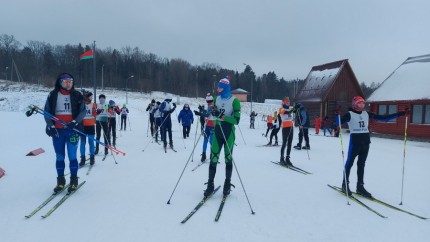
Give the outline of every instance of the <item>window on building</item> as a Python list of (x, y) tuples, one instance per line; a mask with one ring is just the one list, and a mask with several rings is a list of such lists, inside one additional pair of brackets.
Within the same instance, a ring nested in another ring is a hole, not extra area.
[[(378, 115), (388, 115), (392, 114), (397, 113), (397, 105), (391, 105), (382, 104), (378, 105)], [(389, 122), (396, 122), (395, 118), (394, 120), (390, 120)]]
[(413, 105), (412, 108), (412, 119), (411, 123), (418, 124), (430, 124), (430, 104), (426, 104), (428, 105)]

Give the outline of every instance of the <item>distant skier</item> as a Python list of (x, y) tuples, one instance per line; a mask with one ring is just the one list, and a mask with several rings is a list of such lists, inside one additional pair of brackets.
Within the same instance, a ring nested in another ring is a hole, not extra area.
[[(203, 105), (199, 105), (198, 108), (199, 111), (194, 111), (194, 113), (195, 115), (201, 117), (199, 118), (201, 126), (200, 129), (201, 127), (201, 131), (202, 133), (204, 132), (205, 120), (206, 119), (204, 115), (199, 115), (205, 113), (205, 106)], [(207, 93), (207, 96), (210, 96), (210, 93)]]
[[(154, 133), (153, 137), (154, 137), (156, 142), (158, 143), (158, 136), (160, 128), (162, 121), (162, 115), (159, 109), (159, 108), (161, 104), (159, 101), (157, 101), (154, 107), (155, 107), (152, 112), (155, 121), (153, 125), (154, 125), (152, 129), (153, 129)], [(161, 134), (160, 135), (161, 137)]]
[(321, 127), (321, 121), (322, 123), (321, 117), (317, 115), (315, 119), (314, 120), (315, 134), (318, 135), (319, 133), (319, 131)]
[(151, 128), (151, 136), (155, 135), (154, 134), (153, 126), (154, 128), (155, 126), (155, 120), (154, 113), (156, 102), (153, 98), (151, 101), (151, 102), (146, 109), (149, 113), (149, 124)]
[(76, 190), (78, 186), (78, 167), (77, 152), (79, 140), (79, 135), (72, 129), (78, 128), (78, 124), (82, 121), (85, 116), (85, 107), (82, 94), (74, 89), (74, 80), (73, 76), (67, 73), (61, 73), (56, 80), (54, 90), (51, 91), (48, 96), (43, 110), (68, 124), (64, 126), (45, 116), (46, 128), (46, 132), (48, 136), (52, 137), (54, 149), (56, 154), (57, 186), (54, 189), (55, 194), (61, 191), (65, 188), (66, 180), (64, 175), (65, 165), (65, 159), (66, 147), (69, 160), (70, 175), (70, 185), (67, 192), (72, 192)]
[[(97, 105), (96, 127), (96, 140), (100, 140), (102, 134), (103, 136), (105, 145), (109, 145), (108, 140), (108, 114), (108, 108), (109, 108), (105, 101), (106, 100), (106, 96), (104, 94), (100, 94), (99, 97), (99, 102)], [(95, 154), (99, 154), (99, 143), (96, 143), (96, 147)], [(106, 155), (108, 154), (108, 150), (105, 146), (104, 154)]]
[(278, 115), (276, 111), (275, 110), (274, 115), (273, 124), (271, 133), (270, 134), (270, 139), (268, 144), (266, 145), (272, 145), (272, 142), (274, 136), (275, 138), (275, 142), (273, 146), (278, 146), (278, 135), (277, 135), (280, 129), (280, 127)]
[[(107, 137), (108, 137), (109, 144), (115, 147), (116, 147), (116, 115), (118, 115), (121, 113), (119, 108), (113, 100), (109, 100), (108, 113), (108, 133)], [(110, 137), (112, 137), (112, 142), (110, 142)]]
[(213, 116), (210, 113), (212, 109), (213, 105), (213, 97), (212, 97), (209, 92), (206, 97), (206, 101), (208, 106), (207, 110), (201, 110), (199, 109), (200, 112), (196, 111), (194, 111), (195, 114), (206, 119), (207, 120), (202, 122), (207, 124), (206, 125), (205, 127), (203, 124), (204, 130), (204, 134), (203, 132), (204, 137), (203, 146), (203, 150), (201, 156), (201, 162), (204, 162), (206, 159), (206, 153), (208, 141), (211, 145), (212, 143), (213, 135), (214, 131), (214, 127), (215, 125)]
[[(307, 111), (301, 103), (297, 103), (295, 107), (296, 113), (296, 123), (299, 124), (299, 132), (298, 136), (299, 140), (297, 144), (294, 148), (299, 150), (304, 149), (310, 150), (309, 135), (309, 124), (310, 124), (308, 112)], [(302, 143), (304, 137), (305, 142), (305, 146), (302, 147)]]
[(176, 108), (176, 104), (174, 103), (170, 104), (172, 101), (172, 96), (168, 95), (161, 105), (160, 104), (159, 110), (162, 114), (161, 133), (161, 139), (163, 140), (165, 149), (167, 146), (167, 134), (168, 132), (169, 140), (169, 146), (173, 149), (172, 128), (171, 113), (173, 113), (174, 112)]
[(190, 136), (189, 135), (191, 127), (194, 121), (193, 113), (190, 109), (189, 105), (187, 104), (185, 104), (183, 108), (179, 113), (178, 118), (178, 122), (181, 123), (182, 123), (183, 129), (183, 138), (185, 139)]
[(269, 131), (272, 129), (273, 125), (273, 118), (270, 114), (268, 115), (267, 116), (267, 129), (265, 135), (266, 138), (267, 136)]
[(214, 179), (219, 158), (222, 147), (224, 146), (224, 152), (226, 167), (225, 181), (224, 183), (223, 192), (224, 196), (228, 195), (232, 186), (231, 181), (233, 166), (233, 159), (232, 155), (235, 139), (235, 125), (238, 125), (240, 120), (240, 114), (241, 106), (239, 100), (231, 95), (231, 90), (230, 81), (226, 78), (224, 78), (219, 81), (217, 89), (219, 96), (215, 97), (214, 102), (214, 106), (211, 110), (211, 115), (216, 118), (215, 125), (215, 135), (212, 141), (212, 146), (210, 160), (208, 181), (207, 184), (207, 188), (204, 193), (205, 198), (206, 197), (212, 194), (214, 190)]
[(255, 129), (255, 125), (254, 127), (255, 121), (255, 117), (258, 115), (254, 112), (256, 111), (252, 111), (252, 113), (250, 115), (250, 127), (251, 129)]
[(379, 115), (366, 111), (365, 110), (365, 100), (360, 96), (355, 96), (352, 101), (352, 109), (341, 117), (341, 124), (347, 122), (350, 130), (350, 141), (348, 151), (348, 156), (345, 165), (345, 171), (346, 177), (342, 181), (342, 190), (350, 195), (352, 194), (349, 188), (349, 175), (355, 159), (358, 155), (357, 166), (357, 184), (356, 191), (357, 193), (367, 197), (371, 197), (371, 194), (364, 187), (364, 170), (369, 148), (371, 142), (368, 127), (369, 123), (369, 119), (386, 122), (405, 115), (409, 112), (408, 108), (404, 111), (388, 115)]
[[(121, 129), (119, 130), (123, 130), (125, 131), (126, 129), (127, 123), (127, 119), (129, 112), (128, 107), (127, 109), (126, 104), (123, 104), (123, 106), (120, 111), (121, 119)], [(123, 128), (124, 126), (124, 129)]]
[[(89, 138), (88, 139), (90, 158), (90, 165), (94, 165), (95, 161), (94, 155), (95, 147), (94, 141), (95, 131), (95, 118), (97, 114), (96, 112), (97, 108), (97, 104), (92, 103), (93, 98), (93, 94), (88, 91), (84, 91), (83, 94), (84, 102), (86, 110), (86, 114), (82, 121), (83, 127), (83, 133), (87, 134)], [(87, 136), (80, 134), (80, 149), (81, 159), (79, 165), (81, 167), (85, 165), (86, 161), (86, 144)]]

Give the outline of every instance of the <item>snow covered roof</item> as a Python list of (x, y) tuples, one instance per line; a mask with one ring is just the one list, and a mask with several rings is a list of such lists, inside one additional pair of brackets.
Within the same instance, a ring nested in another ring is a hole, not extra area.
[(416, 100), (430, 99), (430, 54), (407, 58), (397, 69), (393, 71), (371, 95), (367, 100), (368, 102), (387, 101)]
[(322, 101), (330, 89), (338, 74), (344, 65), (347, 60), (341, 60), (335, 62), (324, 64), (325, 65), (314, 66), (309, 73), (304, 83), (303, 87), (297, 95), (296, 100), (299, 100), (303, 102), (318, 102)]
[(236, 89), (231, 91), (232, 94), (248, 94), (248, 92), (246, 90), (239, 88)]

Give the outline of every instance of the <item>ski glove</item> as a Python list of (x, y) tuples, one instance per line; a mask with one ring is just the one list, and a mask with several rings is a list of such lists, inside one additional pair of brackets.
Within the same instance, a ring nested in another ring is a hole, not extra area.
[(224, 114), (225, 110), (223, 109), (219, 110), (215, 109), (213, 109), (212, 108), (211, 113), (213, 116), (218, 118), (222, 118), (222, 117)]
[(71, 122), (67, 123), (66, 128), (70, 130), (72, 130), (77, 127), (78, 123), (74, 120)]
[(47, 126), (45, 131), (48, 136), (53, 137), (58, 137), (58, 133), (54, 125), (50, 126)]
[(176, 108), (176, 104), (174, 103), (171, 104), (175, 107), (173, 108)]

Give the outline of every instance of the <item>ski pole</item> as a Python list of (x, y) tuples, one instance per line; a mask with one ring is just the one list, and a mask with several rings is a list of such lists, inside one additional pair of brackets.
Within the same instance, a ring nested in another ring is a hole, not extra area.
[[(196, 122), (196, 129), (194, 142), (194, 146), (196, 146), (196, 141), (198, 126), (198, 122)], [(191, 163), (192, 161), (193, 163), (194, 150), (193, 148), (192, 157)]]
[(236, 164), (233, 158), (232, 150), (229, 146), (225, 135), (223, 130), (222, 125), (219, 124), (220, 128), (221, 131), (224, 139), (225, 145), (226, 143), (225, 147), (227, 147), (228, 151), (232, 158), (232, 162), (237, 174), (240, 181), (241, 185), (246, 197), (248, 203), (251, 210), (251, 214), (255, 214), (255, 213), (252, 208), (251, 204), (248, 197), (244, 186), (241, 178)]
[(193, 150), (190, 155), (190, 156), (187, 161), (184, 167), (176, 184), (168, 201), (167, 200), (167, 204), (170, 204), (170, 201), (173, 195), (176, 190), (179, 183), (183, 175), (185, 170), (188, 165), (191, 158), (198, 143), (198, 142), (200, 139), (202, 135), (203, 134), (200, 134), (198, 139), (193, 148)]
[(246, 143), (242, 133), (239, 125), (236, 126), (239, 128), (240, 133), (245, 145), (246, 145)]
[[(129, 123), (129, 127), (130, 131), (132, 131), (131, 127), (131, 123), (129, 115), (127, 115), (126, 118), (127, 119)], [(152, 130), (152, 125), (151, 128)], [(126, 123), (126, 122), (125, 121), (125, 123)]]
[(345, 161), (343, 145), (342, 130), (341, 124), (342, 126), (340, 115), (338, 115), (339, 130), (341, 145), (342, 157), (343, 173), (344, 179), (344, 183), (346, 188), (346, 192), (345, 192), (347, 200), (347, 205), (350, 205), (349, 200), (349, 193), (348, 195), (349, 184), (347, 182), (345, 166)]
[[(110, 139), (106, 133), (105, 130), (102, 125), (100, 121), (97, 121), (99, 124), (102, 130), (103, 134), (103, 135), (105, 139), (108, 143), (109, 145), (111, 144)], [(111, 150), (111, 154), (114, 159), (115, 164), (118, 164), (117, 159), (116, 161), (115, 155), (114, 157), (111, 149), (110, 152)], [(108, 127), (108, 131), (109, 133), (109, 129)], [(108, 126), (109, 128), (109, 123)]]
[(403, 161), (402, 178), (401, 195), (401, 201), (399, 205), (403, 205), (403, 197), (404, 181), (405, 163), (406, 152), (406, 148), (407, 132), (408, 119), (408, 115), (406, 115), (405, 125), (404, 138), (403, 156)]
[[(34, 112), (36, 112), (47, 117), (51, 118), (53, 121), (63, 125), (63, 126), (67, 126), (67, 123), (59, 119), (51, 114), (47, 112), (35, 105), (30, 105), (29, 108), (31, 109), (26, 112), (27, 117), (31, 116)], [(127, 153), (118, 150), (112, 146), (106, 144), (98, 140), (93, 138), (86, 134), (75, 128), (73, 128), (74, 131), (87, 137), (93, 141), (94, 141), (107, 148), (110, 149), (117, 154), (121, 153), (121, 154), (125, 156), (126, 154)]]

